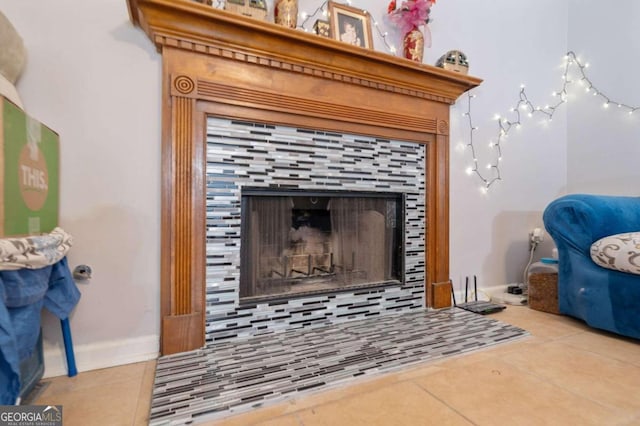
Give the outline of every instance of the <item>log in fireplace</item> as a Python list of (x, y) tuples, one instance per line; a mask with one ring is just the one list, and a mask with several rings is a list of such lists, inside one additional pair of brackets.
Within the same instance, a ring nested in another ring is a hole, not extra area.
[[(222, 326), (231, 333), (240, 316), (238, 271), (207, 266), (206, 253), (207, 227), (206, 178), (207, 122), (212, 117), (289, 125), (304, 129), (320, 129), (410, 142), (423, 146), (425, 199), (415, 201), (424, 205), (424, 272), (421, 284), (426, 306), (434, 306), (434, 297), (449, 279), (449, 230), (448, 219), (449, 107), (461, 93), (479, 84), (482, 80), (399, 58), (219, 10), (198, 2), (182, 0), (127, 0), (131, 21), (143, 29), (162, 55), (163, 124), (162, 143), (161, 352), (167, 354), (198, 348), (205, 343), (205, 334)], [(217, 311), (220, 304), (214, 305), (227, 294), (233, 295), (227, 304), (235, 307), (233, 311)], [(253, 306), (257, 315), (270, 304)], [(333, 263), (329, 261), (318, 267), (330, 270)], [(333, 268), (346, 266), (334, 259)], [(230, 240), (229, 249), (241, 250)], [(304, 271), (304, 266), (295, 266), (296, 270)], [(228, 266), (224, 253), (221, 262)]]

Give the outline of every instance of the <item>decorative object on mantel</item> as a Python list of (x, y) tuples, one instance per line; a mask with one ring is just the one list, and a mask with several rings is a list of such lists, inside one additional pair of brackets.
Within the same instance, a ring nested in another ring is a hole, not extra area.
[(451, 50), (446, 53), (440, 57), (436, 63), (436, 66), (442, 68), (456, 72), (466, 75), (468, 74), (469, 64), (466, 56), (463, 52), (456, 50)]
[[(418, 62), (423, 62), (424, 47), (431, 47), (431, 37), (428, 25), (431, 6), (435, 4), (435, 0), (411, 0), (403, 2), (400, 8), (396, 9), (396, 0), (391, 0), (387, 11), (389, 15), (389, 19), (392, 24), (399, 28), (403, 38), (403, 56), (408, 59)], [(424, 30), (421, 31), (419, 27), (424, 25)]]
[[(302, 20), (298, 27), (306, 32), (311, 31), (307, 26), (307, 22), (313, 21), (313, 19), (317, 19), (313, 26), (313, 33), (317, 35), (321, 35), (316, 27), (319, 21), (321, 23), (325, 21), (320, 16), (325, 17), (330, 16), (327, 10), (327, 6), (330, 0), (326, 0), (318, 6), (314, 11), (309, 13), (302, 9), (299, 13)], [(367, 12), (366, 12), (370, 18), (372, 31), (377, 32), (381, 41), (382, 41), (385, 50), (392, 55), (396, 55), (397, 51), (396, 47), (392, 42), (391, 45), (388, 38), (390, 34), (386, 30), (386, 25), (382, 25), (377, 22), (374, 16)], [(217, 0), (217, 2), (223, 2), (226, 0)], [(330, 32), (330, 23), (328, 27)]]
[(279, 25), (294, 29), (295, 29), (297, 25), (298, 7), (298, 0), (276, 0), (274, 4), (274, 22)]
[(213, 5), (213, 1), (211, 0), (193, 0), (193, 1), (211, 6)]
[(228, 11), (261, 20), (266, 20), (267, 16), (267, 8), (265, 0), (226, 0), (224, 8)]
[(373, 49), (373, 41), (371, 29), (370, 17), (367, 11), (329, 1), (328, 5), (330, 20), (331, 37), (335, 39), (353, 45), (363, 47), (369, 49)]
[(313, 29), (314, 29), (314, 33), (318, 35), (323, 37), (330, 38), (331, 34), (330, 29), (330, 23), (327, 21), (318, 19), (314, 24)]
[(424, 48), (425, 42), (423, 33), (417, 27), (413, 27), (408, 33), (406, 33), (403, 39), (403, 54), (405, 58), (418, 62), (423, 62)]

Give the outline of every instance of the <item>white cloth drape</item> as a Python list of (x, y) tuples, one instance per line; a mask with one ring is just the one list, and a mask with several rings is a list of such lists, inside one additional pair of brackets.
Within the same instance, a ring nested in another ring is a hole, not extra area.
[(73, 241), (71, 235), (67, 233), (61, 228), (57, 227), (50, 234), (25, 237), (10, 237), (0, 239), (0, 270), (37, 269), (45, 267), (56, 263), (66, 256), (72, 245)]

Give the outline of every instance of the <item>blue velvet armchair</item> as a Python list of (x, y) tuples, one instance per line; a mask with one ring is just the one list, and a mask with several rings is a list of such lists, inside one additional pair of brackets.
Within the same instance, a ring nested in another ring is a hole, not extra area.
[(556, 243), (559, 260), (558, 295), (560, 312), (584, 320), (589, 326), (640, 339), (640, 275), (603, 268), (593, 261), (590, 254), (591, 245), (601, 238), (616, 234), (640, 231), (640, 197), (629, 197), (579, 194), (563, 196), (549, 204), (544, 213), (543, 218), (546, 229)]

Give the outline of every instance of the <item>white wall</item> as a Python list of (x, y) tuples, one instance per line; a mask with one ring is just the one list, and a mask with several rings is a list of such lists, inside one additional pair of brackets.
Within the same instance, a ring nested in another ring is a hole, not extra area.
[[(22, 35), (29, 52), (29, 65), (18, 86), (29, 113), (60, 132), (62, 165), (61, 225), (76, 237), (70, 260), (72, 266), (83, 263), (93, 266), (94, 276), (90, 284), (81, 286), (82, 299), (71, 319), (80, 371), (150, 357), (156, 352), (159, 327), (160, 122), (160, 57), (142, 32), (130, 26), (124, 0), (65, 0), (46, 2), (0, 0), (0, 7)], [(476, 274), (482, 287), (517, 281), (527, 260), (527, 232), (541, 224), (541, 213), (548, 202), (564, 190), (566, 182), (566, 111), (560, 111), (552, 123), (541, 124), (538, 119), (525, 120), (522, 129), (504, 145), (502, 175), (504, 180), (495, 184), (488, 195), (479, 193), (479, 180), (464, 173), (471, 160), (468, 152), (455, 150), (456, 144), (467, 141), (467, 130), (460, 114), (467, 108), (464, 100), (452, 108), (451, 193), (451, 271), (456, 287), (463, 276)], [(533, 100), (542, 104), (552, 101), (550, 94), (561, 85), (559, 66), (567, 46), (567, 3), (554, 0), (520, 2), (497, 0), (488, 3), (451, 0), (439, 2), (433, 9), (433, 47), (425, 52), (425, 62), (432, 64), (447, 50), (461, 49), (471, 60), (471, 73), (486, 80), (476, 91), (474, 118), (480, 129), (475, 136), (481, 163), (489, 162), (488, 140), (496, 135), (495, 112), (505, 115), (517, 100), (520, 83), (525, 82)], [(63, 373), (59, 329), (50, 317), (45, 332), (48, 347), (47, 374)], [(354, 6), (367, 8), (381, 24), (387, 7), (387, 0), (353, 0)], [(301, 11), (313, 12), (321, 1), (301, 1)], [(380, 37), (375, 37), (376, 50), (384, 50)]]
[[(474, 176), (467, 175), (465, 169), (472, 164), (469, 149), (461, 150), (457, 147), (468, 143), (469, 127), (462, 113), (466, 111), (467, 101), (463, 95), (451, 111), (452, 126), (451, 143), (451, 276), (456, 287), (461, 288), (463, 276), (478, 275), (479, 286), (488, 287), (522, 281), (523, 270), (528, 260), (528, 233), (535, 227), (542, 227), (541, 215), (547, 203), (563, 191), (566, 181), (566, 110), (562, 107), (551, 122), (535, 115), (531, 119), (524, 114), (521, 129), (511, 131), (502, 149), (501, 180), (492, 185), (488, 194), (484, 195), (478, 189), (482, 182)], [(429, 51), (432, 64), (444, 51), (458, 49), (466, 53), (470, 62), (470, 73), (485, 80), (474, 92), (478, 96), (473, 101), (473, 120), (478, 129), (474, 137), (481, 169), (494, 160), (493, 151), (487, 145), (498, 138), (498, 123), (492, 118), (497, 114), (515, 121), (515, 115), (509, 111), (518, 103), (521, 84), (525, 84), (529, 98), (534, 104), (543, 106), (554, 101), (551, 93), (560, 89), (562, 81), (559, 66), (566, 51), (567, 4), (553, 0), (530, 2), (499, 0), (488, 2), (471, 2), (459, 0), (446, 0), (433, 7), (433, 47)], [(537, 250), (536, 257), (550, 254), (551, 245), (548, 241)]]
[[(640, 170), (637, 163), (640, 156), (640, 110), (631, 115), (613, 105), (605, 110), (602, 97), (595, 97), (582, 90), (578, 90), (568, 116), (568, 191), (579, 192), (637, 196), (639, 192)], [(637, 82), (637, 71), (640, 66), (640, 33), (637, 29), (637, 23), (640, 18), (640, 3), (635, 0), (619, 0), (603, 6), (590, 2), (570, 0), (569, 44), (581, 58), (583, 62), (589, 62), (588, 75), (597, 88), (616, 101), (636, 107), (640, 106), (640, 86)]]
[[(61, 192), (60, 225), (74, 236), (74, 245), (69, 255), (70, 267), (83, 263), (92, 266), (93, 278), (89, 284), (79, 286), (83, 297), (70, 319), (79, 371), (157, 356), (159, 327), (160, 117), (160, 58), (147, 38), (129, 24), (125, 0), (65, 0), (50, 2), (0, 0), (0, 8), (23, 37), (28, 53), (28, 67), (17, 85), (27, 112), (59, 133), (61, 146)], [(46, 375), (64, 374), (60, 328), (55, 318), (47, 314), (45, 322)]]

